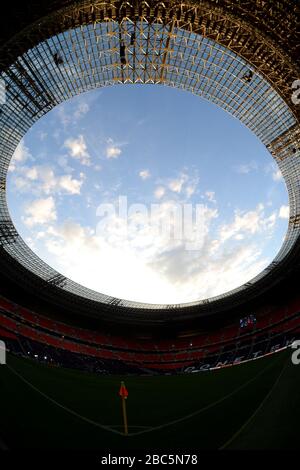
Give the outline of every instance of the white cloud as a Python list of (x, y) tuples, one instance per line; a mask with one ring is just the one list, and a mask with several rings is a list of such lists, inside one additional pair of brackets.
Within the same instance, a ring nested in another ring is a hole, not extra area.
[(65, 176), (61, 176), (58, 180), (58, 185), (60, 189), (65, 190), (66, 193), (74, 195), (75, 194), (80, 194), (81, 188), (83, 182), (82, 178), (81, 180), (77, 180), (73, 178), (69, 175), (63, 175)]
[(26, 226), (31, 227), (38, 225), (47, 224), (56, 220), (57, 218), (55, 202), (52, 196), (48, 198), (35, 200), (29, 205), (25, 209), (25, 217), (22, 218)]
[(75, 103), (72, 107), (72, 108), (71, 112), (66, 112), (64, 104), (59, 105), (56, 110), (57, 116), (61, 123), (65, 128), (70, 125), (72, 124), (76, 124), (80, 119), (88, 113), (90, 108), (88, 103), (84, 101), (80, 101), (79, 103)]
[[(175, 201), (165, 200), (164, 195), (170, 195), (168, 183), (175, 180), (166, 180), (164, 185), (154, 187), (157, 201), (154, 217), (155, 226), (148, 220), (133, 212), (128, 221), (115, 215), (110, 216), (98, 231), (70, 220), (61, 225), (57, 223), (57, 216), (53, 197), (37, 200), (25, 209), (24, 223), (32, 230), (31, 243), (43, 248), (43, 259), (63, 274), (88, 287), (110, 295), (132, 300), (167, 303), (180, 303), (212, 297), (233, 289), (250, 280), (269, 264), (270, 260), (262, 254), (264, 242), (272, 232), (280, 213), (269, 210), (262, 204), (249, 211), (235, 210), (232, 220), (219, 219), (217, 207), (208, 203), (217, 201), (213, 191), (206, 191), (206, 203), (199, 204), (195, 213), (198, 224), (196, 228), (183, 233), (180, 237), (176, 237), (176, 214), (169, 218), (173, 205), (186, 203), (182, 201), (178, 202), (178, 194), (187, 196), (186, 188), (191, 184), (195, 187), (196, 179), (186, 178), (180, 190), (178, 185), (172, 195)], [(85, 176), (82, 172), (77, 180), (69, 175), (56, 176), (50, 167), (42, 171), (39, 166), (25, 169), (22, 177), (29, 185), (42, 184), (44, 191), (60, 191), (78, 195), (80, 191), (80, 182), (84, 182)], [(187, 249), (187, 245), (192, 245), (197, 241), (197, 248)], [(92, 202), (87, 195), (85, 200), (89, 206)], [(160, 229), (167, 226), (167, 230)]]
[(74, 171), (72, 167), (69, 164), (69, 160), (67, 155), (61, 155), (57, 157), (57, 164), (67, 173), (71, 173)]
[(156, 188), (154, 192), (154, 195), (156, 199), (161, 199), (165, 194), (165, 188), (162, 186), (160, 186)]
[(211, 202), (216, 203), (215, 194), (215, 192), (213, 191), (206, 191), (205, 196), (206, 194), (207, 199)]
[(151, 176), (150, 171), (147, 169), (143, 169), (145, 170), (141, 170), (139, 173), (140, 178), (143, 180), (149, 179)]
[[(262, 257), (261, 248), (252, 240), (249, 226), (251, 217), (245, 218), (240, 223), (248, 228), (241, 234), (236, 232), (231, 241), (214, 238), (210, 225), (217, 217), (217, 210), (201, 205), (201, 219), (203, 226), (203, 242), (197, 251), (187, 251), (184, 244), (185, 239), (170, 239), (165, 232), (157, 232), (151, 224), (135, 215), (131, 218), (132, 223), (127, 224), (123, 218), (111, 216), (96, 234), (93, 230), (70, 221), (59, 227), (50, 227), (45, 233), (39, 235), (39, 240), (44, 240), (47, 251), (55, 260), (55, 268), (76, 281), (106, 294), (139, 301), (170, 303), (185, 302), (207, 298), (230, 290), (248, 281), (261, 271), (270, 261)], [(154, 219), (163, 222), (171, 207), (170, 203), (159, 204)], [(241, 240), (247, 236), (247, 243)]]
[(169, 182), (168, 186), (170, 190), (176, 193), (181, 193), (183, 186), (187, 181), (188, 180), (188, 176), (185, 174), (181, 174), (179, 178), (171, 180)]
[(245, 235), (240, 233), (236, 234), (234, 238), (239, 241), (244, 239), (245, 237)]
[(278, 182), (282, 180), (283, 178), (283, 176), (280, 170), (281, 169), (278, 169), (272, 173), (272, 177), (275, 182)]
[(193, 176), (188, 176), (186, 177), (185, 186), (185, 193), (188, 200), (196, 191), (199, 183), (199, 177), (196, 170)]
[(282, 172), (280, 170), (276, 162), (274, 161), (269, 164), (265, 166), (265, 173), (271, 176), (273, 181), (276, 182), (282, 182), (283, 178)]
[(116, 159), (120, 156), (122, 151), (121, 150), (120, 148), (116, 146), (111, 145), (106, 148), (106, 157), (109, 159)]
[(80, 194), (82, 185), (85, 178), (84, 174), (80, 172), (80, 179), (73, 178), (70, 174), (60, 175), (55, 175), (54, 170), (48, 166), (35, 166), (31, 167), (22, 167), (20, 175), (15, 177), (13, 181), (15, 186), (18, 190), (23, 192), (27, 191), (37, 195), (42, 193), (46, 194), (61, 193), (73, 195)]
[(38, 171), (37, 167), (32, 167), (28, 169), (25, 174), (26, 174), (26, 177), (31, 180), (35, 180), (38, 179)]
[[(65, 112), (65, 108), (63, 104), (60, 104), (56, 109), (55, 111), (60, 122), (64, 127), (67, 127), (71, 122), (72, 121), (71, 116), (70, 114)], [(58, 131), (57, 131), (55, 132), (60, 132)]]
[(116, 159), (121, 155), (122, 151), (120, 144), (114, 143), (114, 142), (111, 138), (109, 139), (108, 139), (106, 148), (105, 153), (107, 159)]
[(34, 251), (34, 250), (36, 246), (34, 241), (31, 237), (27, 237), (25, 240), (28, 246)]
[[(57, 183), (57, 182), (53, 169), (50, 167), (45, 166), (41, 166), (41, 167), (30, 168), (28, 173), (32, 173), (35, 170), (37, 177), (36, 179), (38, 179), (40, 183), (40, 188), (43, 192), (47, 194), (51, 193), (54, 189)], [(29, 176), (26, 173), (25, 174), (25, 176)]]
[(259, 204), (256, 209), (251, 211), (245, 212), (235, 211), (234, 221), (229, 224), (224, 224), (220, 229), (220, 238), (222, 242), (223, 242), (237, 236), (238, 234), (242, 233), (246, 233), (254, 235), (261, 231), (266, 230), (271, 230), (274, 226), (276, 222), (276, 213), (273, 213), (268, 217), (265, 216), (263, 204)]
[(270, 216), (266, 217), (261, 220), (261, 230), (264, 230), (269, 232), (272, 231), (275, 226), (277, 219), (277, 213), (275, 212), (273, 212)]
[(21, 163), (25, 163), (26, 160), (30, 157), (30, 153), (28, 147), (25, 145), (24, 140), (21, 140), (16, 149), (14, 153), (11, 161), (9, 167), (9, 171), (12, 172), (16, 170)]
[(284, 205), (280, 207), (279, 214), (279, 218), (284, 219), (289, 219), (289, 215), (290, 211), (289, 206), (286, 206)]
[[(199, 177), (197, 171), (194, 171), (194, 174), (190, 175), (186, 172), (186, 167), (183, 172), (182, 170), (177, 178), (169, 179), (165, 179), (157, 181), (162, 184), (157, 192), (157, 197), (158, 199), (168, 190), (174, 193), (182, 198), (186, 197), (187, 201), (195, 193), (199, 182)], [(162, 188), (164, 188), (164, 193), (162, 194)]]
[(77, 120), (81, 118), (83, 116), (88, 113), (90, 108), (87, 102), (82, 102), (81, 103), (80, 102), (74, 112), (74, 118)]
[(41, 131), (40, 132), (39, 130), (38, 135), (41, 141), (44, 141), (47, 137), (48, 136), (47, 132)]
[(68, 149), (71, 157), (76, 159), (80, 161), (82, 165), (90, 165), (90, 156), (88, 152), (86, 143), (84, 138), (83, 135), (79, 135), (79, 137), (74, 139), (70, 138), (64, 141), (64, 147)]
[(258, 169), (258, 165), (257, 162), (253, 161), (250, 162), (245, 164), (241, 164), (234, 167), (235, 171), (240, 174), (246, 174), (250, 173), (250, 172)]
[(185, 191), (186, 193), (187, 198), (190, 198), (195, 192), (196, 188), (195, 184), (194, 186), (192, 185), (188, 185), (190, 186), (187, 186)]
[(31, 187), (30, 185), (30, 181), (20, 176), (16, 176), (13, 180), (16, 190), (22, 192), (29, 191)]

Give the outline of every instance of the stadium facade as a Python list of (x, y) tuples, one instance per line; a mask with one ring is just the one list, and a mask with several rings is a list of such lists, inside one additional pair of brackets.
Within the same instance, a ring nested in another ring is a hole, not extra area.
[[(176, 370), (199, 366), (200, 358), (215, 358), (208, 364), (233, 363), (239, 356), (240, 347), (245, 347), (244, 361), (254, 357), (260, 343), (262, 355), (287, 346), (299, 329), (299, 296), (298, 288), (300, 252), (300, 115), (298, 99), (292, 98), (299, 76), (297, 25), (298, 19), (296, 0), (284, 0), (280, 2), (254, 0), (234, 2), (229, 0), (185, 1), (112, 1), (58, 1), (40, 2), (29, 10), (21, 6), (14, 25), (2, 31), (2, 46), (0, 50), (1, 79), (5, 86), (5, 101), (0, 108), (0, 236), (1, 316), (2, 334), (20, 354), (34, 354), (41, 344), (77, 355), (96, 357), (100, 349), (102, 359), (116, 360), (124, 364), (153, 365), (149, 368), (163, 370), (153, 358), (148, 362), (144, 356), (163, 352), (171, 356), (164, 362)], [(251, 129), (267, 148), (281, 171), (288, 189), (290, 212), (288, 231), (280, 252), (269, 266), (255, 278), (235, 290), (211, 299), (187, 304), (163, 305), (144, 304), (110, 297), (83, 287), (61, 275), (37, 257), (24, 242), (13, 225), (6, 202), (6, 175), (11, 158), (20, 140), (36, 121), (60, 103), (83, 92), (99, 87), (126, 84), (147, 84), (176, 87), (191, 92), (220, 106)], [(241, 329), (240, 320), (254, 314), (255, 323)], [(94, 331), (106, 332), (101, 340)]]

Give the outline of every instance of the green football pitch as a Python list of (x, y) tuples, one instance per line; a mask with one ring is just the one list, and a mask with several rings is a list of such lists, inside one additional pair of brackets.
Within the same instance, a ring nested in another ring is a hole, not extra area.
[[(291, 351), (286, 351), (247, 363), (213, 371), (187, 375), (130, 377), (93, 375), (72, 370), (46, 366), (8, 354), (7, 365), (0, 367), (1, 420), (0, 446), (12, 449), (152, 449), (247, 449), (298, 448), (298, 424), (300, 420), (300, 368), (291, 364)], [(125, 380), (128, 391), (127, 407), (129, 435), (124, 437), (123, 428), (121, 400), (118, 394), (121, 380)]]

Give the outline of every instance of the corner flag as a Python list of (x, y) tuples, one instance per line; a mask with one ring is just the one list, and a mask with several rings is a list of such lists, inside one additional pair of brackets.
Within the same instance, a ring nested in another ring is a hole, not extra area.
[(119, 392), (119, 396), (121, 397), (122, 401), (123, 420), (124, 424), (124, 434), (127, 435), (128, 435), (128, 430), (127, 415), (126, 404), (126, 400), (128, 396), (128, 392), (126, 388), (125, 384), (122, 380)]
[(127, 390), (124, 382), (121, 382), (120, 391), (119, 389), (119, 394), (121, 398), (127, 399), (128, 395), (128, 391)]

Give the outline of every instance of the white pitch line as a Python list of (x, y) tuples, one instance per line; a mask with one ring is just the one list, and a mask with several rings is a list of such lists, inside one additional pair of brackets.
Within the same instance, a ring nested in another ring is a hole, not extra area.
[(284, 366), (272, 387), (253, 413), (233, 435), (230, 439), (225, 442), (220, 448), (220, 450), (226, 449), (241, 433), (246, 427), (250, 424), (257, 414), (267, 402), (268, 400), (271, 396), (274, 390), (277, 386), (285, 370), (286, 370), (287, 362), (286, 362)]
[(11, 372), (12, 372), (16, 375), (25, 383), (31, 388), (48, 400), (57, 406), (64, 410), (88, 423), (101, 428), (107, 431), (109, 431), (119, 435), (123, 435), (123, 433), (113, 429), (108, 426), (99, 423), (92, 420), (81, 415), (75, 411), (61, 404), (54, 399), (48, 396), (48, 395), (41, 391), (30, 382), (17, 372), (10, 366), (7, 365), (7, 366)]
[[(253, 382), (267, 370), (275, 364), (273, 363), (267, 366), (254, 377), (249, 380), (225, 396), (208, 405), (180, 418), (171, 421), (157, 426), (152, 427), (148, 426), (139, 426), (140, 428), (144, 428), (143, 430), (127, 434), (127, 437), (133, 437), (165, 428), (174, 425), (192, 418), (216, 406), (237, 393), (248, 385)], [(50, 397), (45, 393), (41, 391), (30, 382), (17, 372), (10, 366), (6, 366), (25, 383), (31, 388), (57, 406), (84, 421), (95, 426), (119, 435), (124, 436), (124, 433), (112, 428), (108, 425), (104, 425), (100, 423), (94, 421), (81, 415), (75, 411), (61, 404), (54, 399)], [(122, 427), (121, 424), (113, 427)], [(138, 427), (136, 426), (130, 426), (133, 427)]]
[(182, 422), (191, 418), (201, 413), (210, 409), (226, 400), (228, 398), (234, 395), (254, 381), (268, 369), (275, 364), (273, 363), (267, 366), (254, 377), (236, 389), (225, 396), (206, 406), (198, 410), (185, 416), (161, 425), (153, 427), (152, 429), (141, 431), (135, 433), (131, 433), (130, 436), (135, 436), (143, 434), (164, 428)]

